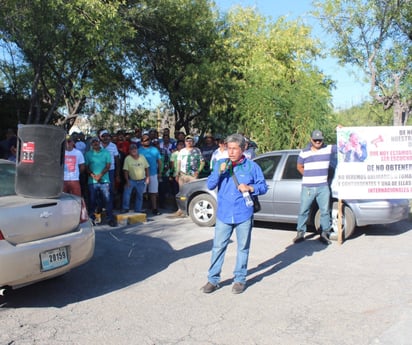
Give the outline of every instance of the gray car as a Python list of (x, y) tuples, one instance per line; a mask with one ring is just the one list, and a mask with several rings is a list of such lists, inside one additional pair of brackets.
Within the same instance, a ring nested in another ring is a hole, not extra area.
[[(297, 160), (300, 150), (275, 151), (260, 155), (253, 160), (261, 167), (268, 186), (268, 193), (259, 197), (262, 209), (254, 215), (255, 220), (280, 223), (291, 223), (296, 224), (300, 205), (301, 177), (296, 168)], [(345, 238), (349, 238), (353, 233), (356, 227), (377, 224), (388, 224), (409, 218), (409, 200), (401, 200), (343, 200), (343, 221), (342, 230)], [(185, 184), (177, 194), (176, 198), (179, 208), (185, 211), (195, 223), (201, 226), (214, 226), (216, 219), (216, 190), (208, 190), (205, 178)], [(337, 200), (333, 199), (332, 215), (333, 227), (332, 239), (336, 239), (338, 230)], [(320, 214), (315, 202), (309, 218), (312, 225), (319, 230), (320, 222)]]
[(15, 180), (16, 168), (15, 163), (0, 159), (0, 295), (8, 288), (16, 288), (61, 275), (86, 262), (92, 257), (94, 251), (95, 235), (93, 227), (89, 219), (86, 207), (83, 199), (74, 195), (64, 194), (57, 198), (29, 198), (16, 195), (15, 190)]

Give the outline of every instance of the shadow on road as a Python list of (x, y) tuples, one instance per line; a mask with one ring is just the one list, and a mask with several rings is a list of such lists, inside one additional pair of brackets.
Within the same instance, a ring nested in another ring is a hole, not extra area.
[[(253, 268), (248, 269), (248, 281), (247, 285), (251, 286), (265, 278), (275, 273), (305, 257), (311, 256), (315, 253), (327, 248), (328, 247), (318, 241), (318, 235), (314, 230), (314, 228), (308, 228), (312, 233), (307, 234), (305, 242), (297, 244), (291, 244), (286, 247), (284, 251), (265, 261)], [(372, 226), (357, 228), (355, 234), (348, 240), (353, 240), (361, 235), (370, 236), (395, 236), (400, 235), (411, 230), (412, 223), (408, 221), (403, 221), (392, 224), (384, 225)], [(277, 224), (271, 223), (270, 228), (295, 231), (295, 224)], [(255, 226), (261, 226), (268, 227), (268, 223), (256, 222)], [(232, 280), (226, 280), (221, 283), (222, 286), (231, 284)], [(293, 236), (295, 235), (292, 231)]]
[[(282, 253), (277, 254), (273, 257), (259, 264), (255, 267), (248, 269), (247, 280), (247, 286), (249, 287), (260, 281), (266, 277), (271, 275), (305, 257), (311, 256), (315, 253), (327, 248), (327, 246), (318, 241), (318, 235), (315, 233), (307, 233), (305, 237), (305, 242), (296, 244), (291, 243)], [(219, 284), (222, 286), (230, 285), (232, 283), (232, 279), (226, 279)], [(282, 225), (282, 230), (289, 230), (289, 225)]]
[[(257, 266), (248, 270), (248, 286), (252, 285), (292, 264), (297, 261), (305, 257), (310, 256), (319, 251), (326, 249), (328, 247), (317, 240), (318, 236), (316, 233), (312, 233), (306, 236), (306, 241), (298, 244), (291, 244), (285, 248), (283, 252), (261, 263)], [(395, 236), (400, 235), (411, 230), (412, 223), (408, 221), (403, 221), (394, 224), (369, 226), (356, 229), (355, 233), (349, 240), (354, 239), (360, 235), (371, 236)], [(277, 229), (290, 230), (295, 230), (295, 225), (288, 224), (276, 225)], [(227, 280), (223, 284), (230, 284), (231, 281)], [(311, 241), (307, 241), (313, 238), (317, 238)]]
[[(412, 222), (408, 220), (404, 220), (395, 223), (382, 225), (372, 225), (360, 227), (356, 227), (355, 231), (349, 239), (345, 239), (345, 242), (353, 240), (361, 236), (396, 236), (412, 230)], [(291, 234), (291, 238), (295, 236), (294, 232), (296, 231), (296, 224), (279, 223), (261, 222), (255, 221), (255, 227), (261, 227), (269, 229), (278, 230), (287, 230), (294, 231)], [(312, 226), (308, 225), (307, 233), (316, 233), (316, 229)]]
[(210, 251), (212, 240), (197, 243), (179, 250), (175, 250), (164, 240), (154, 237), (136, 234), (125, 227), (116, 229), (104, 230), (97, 229), (96, 234), (96, 242), (94, 255), (92, 259), (84, 265), (60, 277), (11, 291), (7, 295), (5, 308), (36, 307), (59, 307), (100, 296), (129, 286), (139, 282), (162, 271), (175, 261)]
[(306, 257), (312, 256), (315, 253), (327, 249), (328, 246), (318, 241), (318, 235), (314, 233), (310, 234), (306, 234), (305, 241), (301, 243), (295, 244), (292, 243), (286, 247), (284, 251), (265, 261), (257, 265), (256, 267), (248, 269), (248, 286), (251, 286), (269, 276), (276, 273), (294, 263)]
[(352, 240), (363, 235), (368, 236), (395, 236), (400, 235), (411, 230), (412, 226), (412, 222), (407, 220), (401, 221), (396, 223), (383, 225), (373, 225), (362, 227), (356, 228), (354, 234), (348, 240)]

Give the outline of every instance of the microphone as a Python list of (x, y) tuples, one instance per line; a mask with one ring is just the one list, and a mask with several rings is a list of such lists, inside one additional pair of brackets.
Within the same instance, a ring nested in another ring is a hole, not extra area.
[(232, 162), (229, 160), (227, 160), (220, 164), (219, 170), (221, 174), (222, 174), (231, 169), (232, 167)]

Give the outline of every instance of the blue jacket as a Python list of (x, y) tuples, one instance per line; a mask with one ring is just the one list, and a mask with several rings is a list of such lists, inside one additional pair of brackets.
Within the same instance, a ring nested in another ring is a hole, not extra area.
[(244, 200), (242, 193), (238, 190), (232, 177), (232, 173), (234, 172), (240, 184), (243, 183), (254, 187), (253, 195), (259, 195), (267, 193), (267, 186), (261, 169), (256, 163), (244, 157), (244, 160), (233, 168), (229, 162), (229, 167), (221, 174), (219, 168), (223, 162), (228, 162), (228, 159), (222, 159), (216, 162), (212, 171), (208, 178), (207, 183), (208, 188), (212, 190), (218, 187), (217, 200), (217, 218), (221, 221), (227, 224), (233, 224), (242, 223), (253, 216), (253, 207), (247, 207)]

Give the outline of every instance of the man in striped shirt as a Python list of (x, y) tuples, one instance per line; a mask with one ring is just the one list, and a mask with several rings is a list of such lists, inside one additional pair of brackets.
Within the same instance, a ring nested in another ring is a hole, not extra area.
[(306, 225), (313, 201), (316, 200), (320, 211), (320, 218), (321, 234), (319, 240), (325, 244), (332, 244), (328, 237), (331, 226), (330, 205), (330, 188), (328, 182), (328, 172), (331, 159), (337, 152), (337, 145), (325, 145), (323, 141), (324, 140), (323, 133), (319, 130), (314, 130), (311, 134), (311, 141), (299, 154), (297, 162), (297, 169), (303, 176), (302, 180), (301, 201), (297, 227), (297, 234), (293, 241), (295, 243), (301, 242), (305, 239)]

